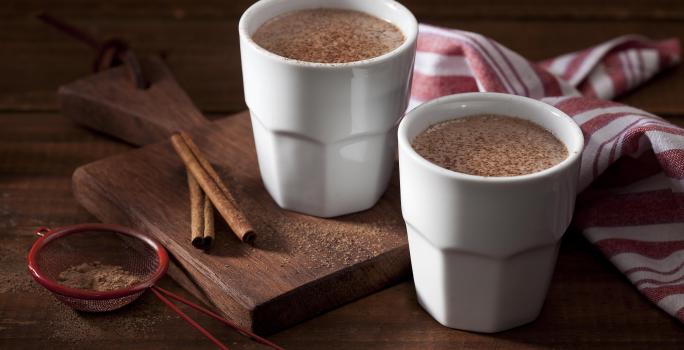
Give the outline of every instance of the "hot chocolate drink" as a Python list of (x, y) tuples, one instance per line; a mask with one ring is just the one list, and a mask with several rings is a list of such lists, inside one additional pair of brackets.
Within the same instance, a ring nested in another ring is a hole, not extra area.
[(551, 133), (535, 123), (519, 118), (496, 115), (477, 115), (450, 120), (433, 125), (418, 135), (412, 142), (413, 149), (424, 158), (446, 169), (467, 174), (492, 177), (517, 176), (537, 172), (551, 167), (563, 161), (568, 155), (566, 147)]
[(362, 12), (351, 10), (319, 8), (290, 12), (272, 18), (259, 27), (252, 36), (255, 43), (267, 50), (284, 57), (303, 61), (325, 63), (343, 63), (363, 60), (379, 56), (391, 51), (400, 46), (405, 40), (403, 33), (394, 25), (384, 20)]

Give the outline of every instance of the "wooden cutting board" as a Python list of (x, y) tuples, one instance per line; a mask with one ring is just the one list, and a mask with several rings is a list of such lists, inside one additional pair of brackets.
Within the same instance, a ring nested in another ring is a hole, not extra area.
[(73, 174), (73, 191), (78, 201), (103, 222), (118, 223), (139, 229), (155, 237), (163, 243), (207, 299), (228, 317), (262, 334), (275, 332), (400, 281), (411, 273), (404, 223), (401, 217), (398, 184), (395, 177), (387, 192), (372, 210), (331, 219), (322, 219), (280, 209), (266, 191), (260, 178), (248, 112), (209, 122), (203, 118), (180, 88), (161, 61), (145, 60), (144, 66), (153, 86), (145, 92), (131, 89), (123, 69), (115, 68), (60, 88), (60, 98), (65, 114), (91, 127), (138, 144), (143, 144), (166, 138), (172, 130), (183, 128), (187, 130), (220, 174), (235, 189), (237, 202), (255, 226), (258, 237), (253, 245), (241, 243), (218, 218), (216, 241), (210, 250), (204, 252), (191, 247), (189, 230), (190, 212), (184, 166), (168, 142), (164, 141), (80, 167)]

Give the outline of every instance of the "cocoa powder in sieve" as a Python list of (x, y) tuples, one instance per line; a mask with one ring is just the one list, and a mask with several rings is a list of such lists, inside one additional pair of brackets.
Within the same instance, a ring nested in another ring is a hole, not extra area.
[(73, 288), (100, 291), (109, 291), (128, 287), (138, 283), (141, 279), (137, 276), (119, 266), (102, 264), (98, 261), (72, 266), (60, 273), (58, 277), (58, 282), (63, 285)]

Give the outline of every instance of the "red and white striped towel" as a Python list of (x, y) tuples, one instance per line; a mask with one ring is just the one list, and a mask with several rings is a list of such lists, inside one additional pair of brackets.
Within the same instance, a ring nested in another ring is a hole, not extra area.
[(652, 41), (640, 36), (623, 36), (590, 48), (538, 63), (534, 63), (487, 37), (474, 33), (420, 25), (410, 108), (433, 98), (461, 92), (484, 91), (509, 93), (540, 99), (566, 112), (579, 124), (585, 135), (586, 145), (581, 164), (580, 187), (583, 191), (578, 198), (574, 223), (584, 234), (646, 297), (668, 313), (684, 323), (684, 130), (650, 113), (607, 100), (636, 87), (664, 69), (679, 63), (681, 50), (678, 39)]

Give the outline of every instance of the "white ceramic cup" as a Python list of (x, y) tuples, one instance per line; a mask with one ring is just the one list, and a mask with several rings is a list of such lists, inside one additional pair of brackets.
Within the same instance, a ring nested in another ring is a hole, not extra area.
[[(396, 153), (396, 132), (397, 126), (407, 107), (417, 33), (417, 22), (412, 13), (399, 3), (389, 0), (262, 0), (251, 6), (242, 16), (239, 23), (240, 46), (245, 98), (250, 112), (261, 177), (272, 198), (283, 208), (321, 217), (331, 217), (364, 210), (373, 206), (386, 189), (391, 174)], [(338, 8), (362, 11), (393, 23), (403, 32), (406, 41), (393, 51), (371, 59), (347, 63), (313, 63), (284, 58), (261, 48), (250, 38), (256, 29), (267, 20), (284, 13), (307, 8)]]
[[(579, 162), (584, 143), (582, 131), (565, 113), (547, 104), (525, 97), (493, 93), (467, 93), (443, 97), (421, 105), (406, 115), (398, 129), (401, 205), (407, 228), (412, 268), (419, 304), (439, 322), (447, 327), (482, 332), (498, 332), (530, 322), (536, 318), (541, 310), (554, 269), (561, 237), (570, 223), (574, 207), (579, 171)], [(411, 146), (411, 141), (430, 126), (443, 121), (479, 114), (494, 114), (512, 116), (529, 120), (552, 132), (568, 149), (568, 157), (559, 164), (539, 172), (514, 177), (483, 177), (454, 172), (438, 166), (419, 155)]]

